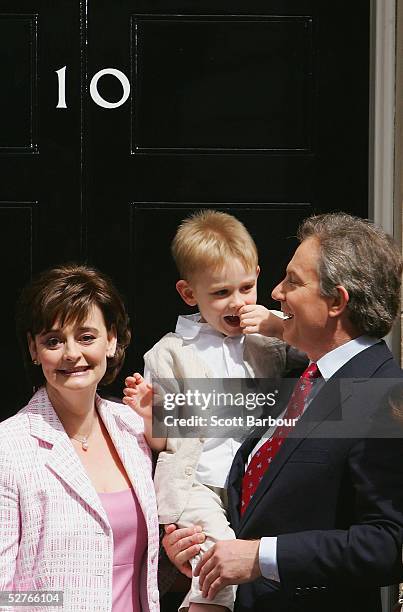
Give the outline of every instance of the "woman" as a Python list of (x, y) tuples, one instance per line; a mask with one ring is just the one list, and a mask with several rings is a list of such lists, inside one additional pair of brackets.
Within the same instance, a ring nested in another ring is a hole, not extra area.
[(158, 525), (149, 451), (143, 435), (143, 421), (130, 408), (100, 398), (96, 393), (98, 384), (107, 384), (115, 378), (123, 362), (125, 349), (130, 339), (127, 316), (121, 298), (109, 280), (94, 269), (73, 264), (59, 267), (43, 273), (23, 291), (18, 308), (17, 325), (27, 367), (37, 390), (27, 406), (14, 416), (0, 424), (0, 590), (63, 592), (63, 608), (57, 606), (57, 594), (49, 608), (50, 599), (36, 599), (36, 605), (46, 601), (48, 610), (99, 612), (158, 612), (159, 596), (157, 588), (158, 543)]

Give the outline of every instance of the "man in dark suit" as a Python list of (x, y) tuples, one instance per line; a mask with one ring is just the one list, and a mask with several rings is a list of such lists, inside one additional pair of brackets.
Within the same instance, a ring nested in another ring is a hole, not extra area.
[[(381, 338), (388, 333), (398, 312), (402, 265), (399, 251), (388, 235), (371, 224), (345, 214), (330, 214), (306, 219), (299, 231), (300, 244), (287, 267), (286, 276), (272, 292), (273, 298), (280, 301), (284, 316), (283, 340), (308, 354), (311, 368), (297, 386), (285, 411), (297, 410), (298, 423), (292, 432), (274, 432), (269, 439), (246, 441), (235, 458), (229, 478), (229, 514), (238, 540), (219, 542), (205, 553), (197, 569), (204, 594), (212, 596), (226, 584), (239, 584), (235, 608), (236, 612), (248, 612), (266, 609), (271, 612), (377, 612), (381, 610), (379, 586), (396, 583), (402, 580), (403, 478), (403, 446), (400, 438), (385, 439), (393, 429), (384, 429), (389, 405), (383, 400), (388, 387), (394, 387), (403, 374)], [(189, 555), (187, 532), (179, 530), (164, 538), (168, 553), (179, 565), (185, 562)]]

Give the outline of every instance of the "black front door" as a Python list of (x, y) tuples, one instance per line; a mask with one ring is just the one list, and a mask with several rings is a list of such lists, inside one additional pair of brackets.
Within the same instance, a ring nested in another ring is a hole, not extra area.
[[(270, 292), (295, 245), (295, 230), (300, 220), (313, 212), (344, 210), (365, 217), (368, 213), (369, 24), (370, 0), (341, 1), (336, 5), (320, 0), (272, 0), (243, 2), (169, 1), (132, 0), (92, 2), (29, 0), (2, 1), (0, 7), (0, 50), (2, 82), (0, 129), (0, 252), (4, 263), (3, 308), (5, 331), (3, 342), (3, 373), (7, 382), (3, 418), (13, 413), (28, 396), (13, 327), (16, 296), (33, 271), (68, 260), (89, 261), (111, 275), (127, 299), (134, 336), (123, 373), (142, 368), (142, 355), (161, 335), (174, 329), (177, 314), (187, 311), (174, 290), (176, 275), (168, 248), (178, 222), (194, 209), (210, 207), (227, 210), (244, 221), (258, 244), (261, 265), (260, 302), (268, 305)], [(121, 379), (110, 392), (120, 396)]]

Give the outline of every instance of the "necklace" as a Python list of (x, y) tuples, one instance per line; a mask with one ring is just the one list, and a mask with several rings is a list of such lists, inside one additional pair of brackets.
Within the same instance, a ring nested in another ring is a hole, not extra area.
[(87, 451), (89, 447), (88, 441), (91, 431), (88, 435), (80, 437), (72, 436), (69, 437), (72, 439), (74, 439), (80, 442), (82, 446), (82, 450)]
[(96, 415), (91, 427), (87, 435), (80, 436), (76, 436), (70, 435), (68, 433), (70, 439), (73, 439), (81, 443), (81, 446), (83, 451), (87, 451), (89, 448), (89, 438), (92, 433), (94, 429), (96, 420), (97, 420), (98, 416)]

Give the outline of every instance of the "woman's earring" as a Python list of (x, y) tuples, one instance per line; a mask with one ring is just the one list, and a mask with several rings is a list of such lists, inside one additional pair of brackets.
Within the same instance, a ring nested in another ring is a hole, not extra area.
[(39, 366), (40, 364), (40, 362), (38, 360), (34, 359), (33, 358), (32, 362), (35, 366)]

